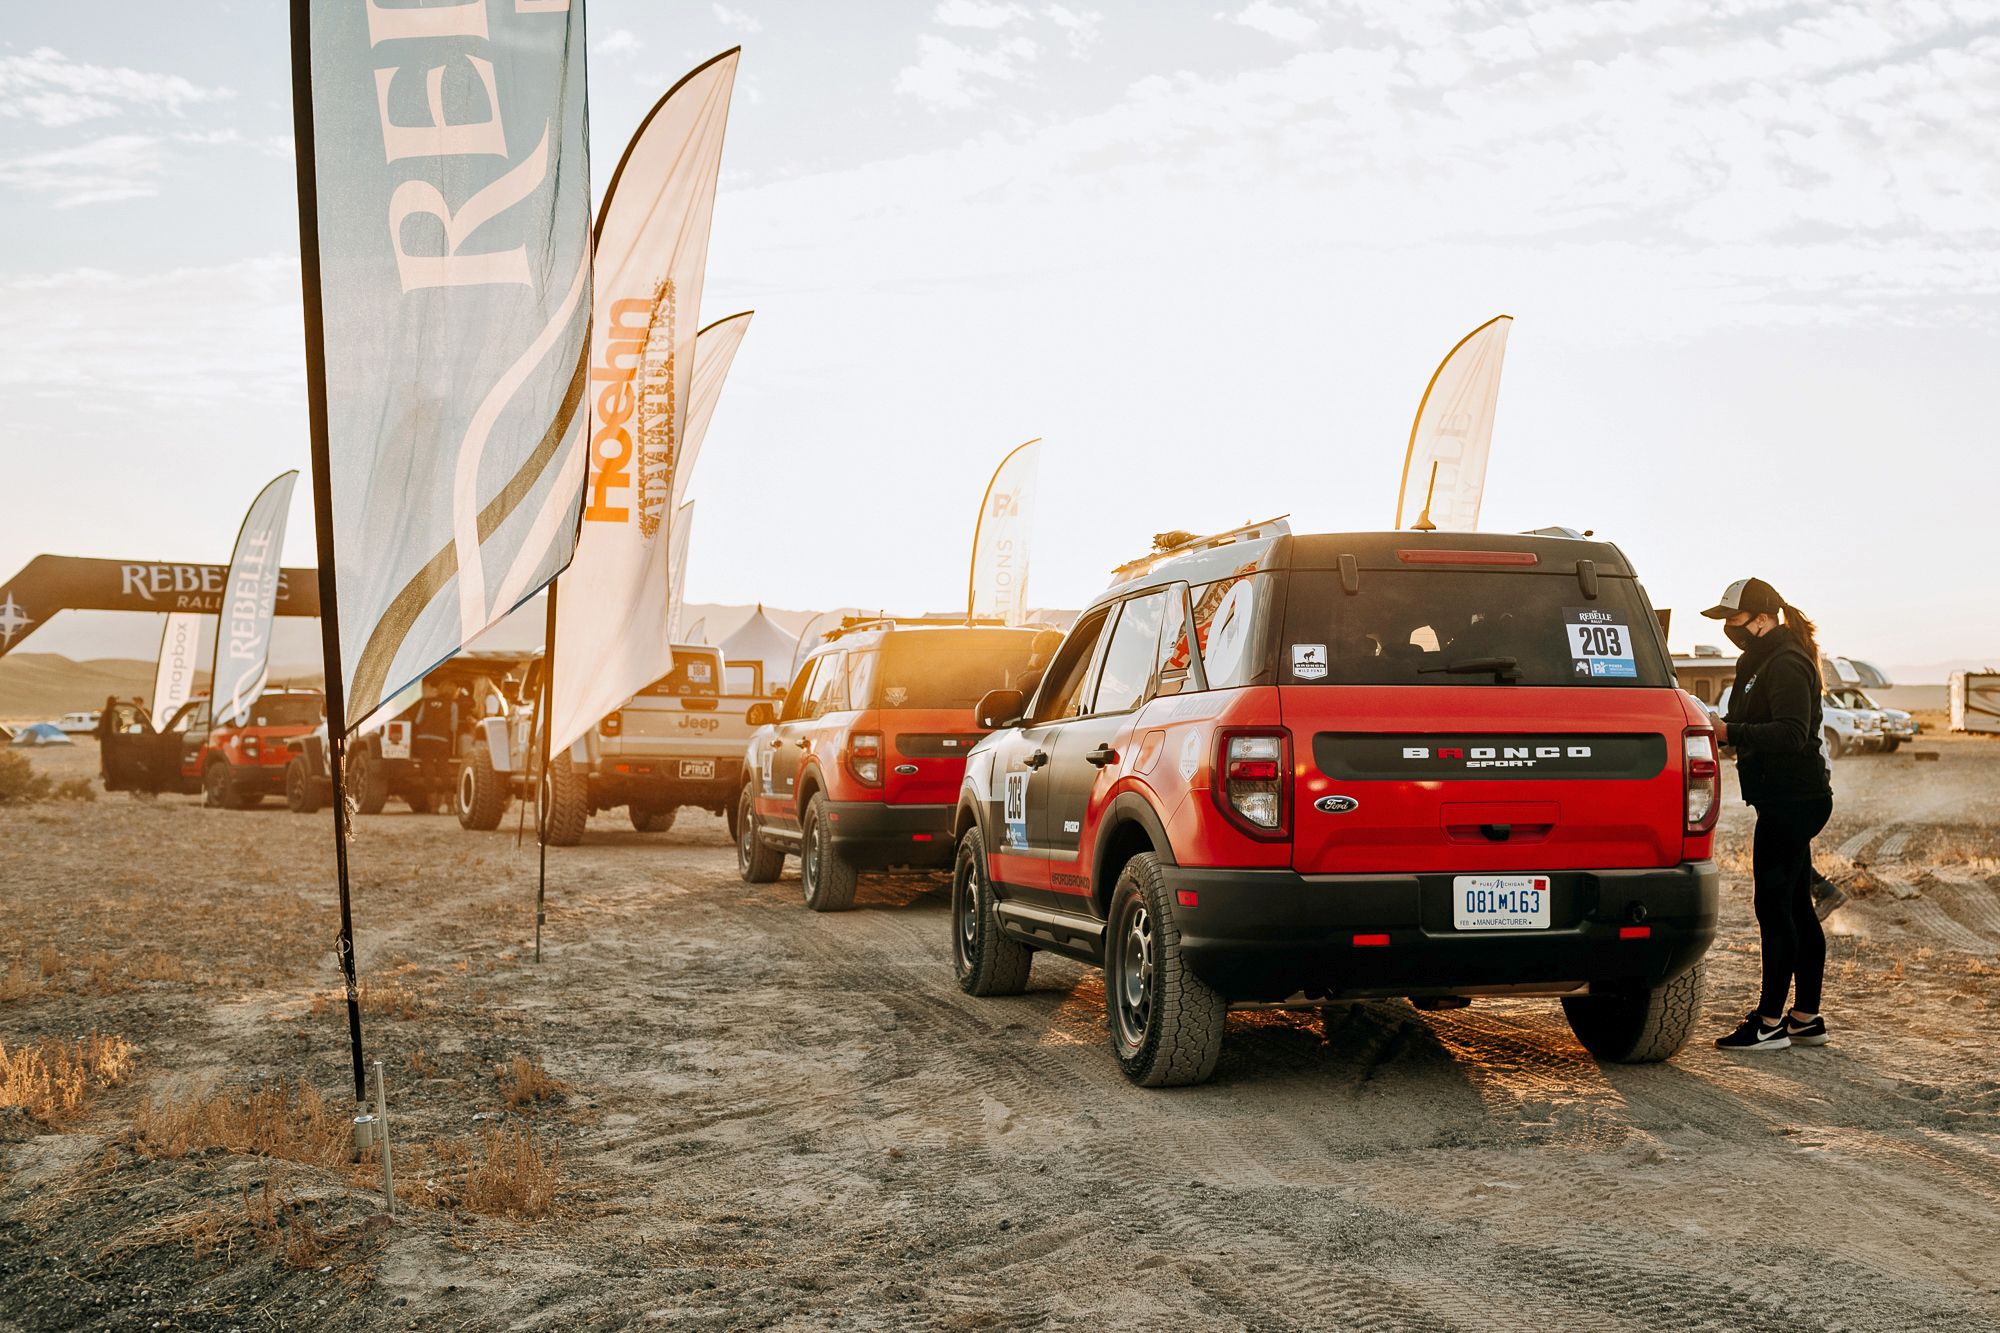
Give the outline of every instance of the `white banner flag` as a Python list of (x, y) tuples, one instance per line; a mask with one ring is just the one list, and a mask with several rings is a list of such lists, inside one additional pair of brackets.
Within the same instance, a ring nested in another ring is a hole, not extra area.
[(163, 727), (173, 714), (192, 697), (199, 669), (200, 647), (208, 617), (200, 612), (175, 611), (168, 614), (162, 635), (155, 683), (149, 705), (156, 727)]
[(295, 14), (309, 18), (310, 155), (301, 154), (307, 300), (322, 307), (324, 344), (308, 339), (308, 361), (323, 364), (326, 419), (322, 548), (334, 551), (345, 722), (351, 728), (540, 588), (569, 562), (583, 479), (585, 348), (590, 312), (590, 198), (583, 6), (579, 3), (294, 3)]
[(254, 500), (242, 524), (226, 575), (222, 603), (217, 620), (211, 693), (213, 722), (217, 728), (245, 717), (267, 683), (272, 628), (279, 584), (282, 548), (297, 471), (289, 471), (272, 480)]
[(589, 467), (580, 539), (557, 598), (550, 751), (557, 754), (631, 696), (671, 670), (669, 553), (676, 468), (686, 432), (698, 317), (715, 190), (738, 53), (733, 50), (700, 66), (669, 91), (642, 123), (612, 178), (600, 211), (594, 271)]
[(681, 637), (681, 622), (684, 603), (686, 558), (690, 542), (694, 502), (689, 501), (677, 507), (671, 534), (669, 560), (670, 573), (668, 615), (669, 643), (686, 642)]
[(746, 311), (717, 321), (700, 330), (696, 340), (691, 391), (681, 454), (676, 464), (672, 498), (677, 512), (685, 496), (692, 471), (717, 405), (725, 381), (754, 313)]
[(1419, 405), (1413, 425), (1398, 496), (1395, 528), (1402, 529), (1406, 510), (1416, 510), (1415, 526), (1423, 526), (1423, 519), (1440, 531), (1471, 531), (1477, 529), (1506, 343), (1513, 317), (1501, 315), (1479, 326), (1452, 348), (1432, 376)]
[(968, 591), (968, 617), (996, 617), (1011, 625), (1026, 620), (1033, 495), (1038, 474), (1039, 438), (1017, 447), (1002, 460), (989, 482), (976, 527)]

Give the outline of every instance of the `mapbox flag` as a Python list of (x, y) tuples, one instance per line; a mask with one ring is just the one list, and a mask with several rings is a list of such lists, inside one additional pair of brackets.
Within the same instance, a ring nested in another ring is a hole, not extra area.
[(175, 611), (168, 614), (163, 630), (153, 692), (148, 703), (156, 725), (163, 726), (181, 706), (192, 698), (199, 667), (200, 646), (206, 617), (202, 612)]
[(318, 242), (306, 265), (309, 304), (318, 294), (324, 343), (307, 354), (323, 365), (326, 405), (323, 535), (331, 525), (346, 723), (351, 727), (553, 578), (571, 559), (580, 500), (590, 300), (590, 207), (583, 6), (559, 0), (416, 5), (350, 2), (309, 4), (312, 177), (301, 188), (312, 199)]
[(1026, 619), (1032, 510), (1039, 463), (1039, 440), (1032, 440), (1014, 449), (1003, 459), (990, 480), (976, 526), (968, 591), (968, 617), (996, 617), (1008, 624), (1020, 624)]
[(1503, 314), (1478, 327), (1452, 348), (1429, 380), (1414, 420), (1397, 501), (1396, 529), (1402, 529), (1406, 511), (1428, 519), (1440, 531), (1471, 531), (1477, 529), (1506, 344), (1513, 318)]
[(700, 305), (718, 171), (738, 53), (733, 49), (694, 69), (669, 91), (643, 120), (612, 177), (599, 214), (596, 245), (592, 364), (589, 368), (589, 468), (576, 558), (560, 582), (555, 621), (549, 753), (558, 753), (672, 666), (668, 621), (671, 597), (669, 558), (676, 475), (686, 437)]
[(269, 653), (280, 578), (282, 549), (293, 490), (299, 474), (294, 469), (278, 476), (259, 493), (245, 516), (225, 577), (222, 603), (217, 618), (211, 693), (214, 726), (221, 727), (245, 718), (268, 682)]

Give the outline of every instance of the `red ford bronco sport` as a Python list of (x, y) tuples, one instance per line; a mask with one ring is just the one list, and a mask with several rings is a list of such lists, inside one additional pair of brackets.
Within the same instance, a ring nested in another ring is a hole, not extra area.
[(967, 755), (982, 736), (973, 719), (973, 705), (993, 687), (1022, 688), (1044, 664), (1061, 636), (1053, 630), (915, 620), (847, 620), (807, 657), (785, 697), (778, 720), (754, 734), (745, 757), (736, 832), (741, 875), (753, 884), (775, 881), (789, 852), (800, 854), (804, 900), (816, 912), (850, 908), (858, 874), (863, 869), (946, 867), (953, 855), (953, 816)]
[(1709, 856), (1720, 783), (1710, 720), (1676, 683), (1654, 610), (1616, 546), (1567, 536), (1400, 532), (1295, 536), (1276, 522), (1195, 542), (1133, 567), (1079, 618), (1034, 692), (996, 691), (979, 702), (980, 723), (997, 729), (972, 751), (954, 823), (953, 956), (961, 987), (975, 995), (1020, 994), (1035, 950), (1051, 950), (1104, 967), (1113, 1051), (1129, 1078), (1148, 1087), (1200, 1082), (1214, 1070), (1231, 1005), (1313, 1006), (1351, 998), (1409, 996), (1422, 1008), (1458, 1007), (1474, 996), (1558, 995), (1577, 1039), (1601, 1060), (1657, 1061), (1678, 1051), (1699, 1009), (1703, 958), (1716, 930), (1718, 873)]
[(150, 720), (136, 723), (139, 729), (114, 734), (106, 757), (107, 789), (202, 793), (206, 805), (229, 809), (254, 807), (267, 795), (282, 794), (292, 744), (313, 730), (324, 714), (324, 697), (316, 691), (275, 688), (264, 691), (251, 706), (248, 715), (231, 725), (214, 726), (210, 699), (202, 698), (183, 705), (157, 732), (150, 729)]

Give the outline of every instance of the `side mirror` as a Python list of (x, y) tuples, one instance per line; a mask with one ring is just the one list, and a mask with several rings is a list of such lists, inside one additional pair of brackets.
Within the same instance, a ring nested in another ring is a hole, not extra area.
[(746, 723), (754, 728), (770, 725), (776, 721), (776, 713), (772, 706), (766, 703), (756, 703), (749, 706), (746, 712)]
[(982, 729), (993, 730), (1013, 725), (1021, 720), (1025, 711), (1026, 697), (1021, 690), (1001, 689), (988, 692), (979, 701), (975, 709), (975, 720)]

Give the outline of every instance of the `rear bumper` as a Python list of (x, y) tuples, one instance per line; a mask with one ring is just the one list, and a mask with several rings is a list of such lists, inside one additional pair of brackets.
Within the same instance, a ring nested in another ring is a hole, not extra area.
[(849, 861), (872, 867), (905, 866), (916, 868), (940, 868), (951, 864), (955, 850), (951, 835), (955, 804), (894, 805), (878, 802), (829, 802), (829, 819), (832, 845)]
[[(1233, 1001), (1441, 994), (1565, 992), (1586, 985), (1655, 985), (1687, 970), (1706, 953), (1716, 934), (1718, 873), (1712, 860), (1659, 869), (1552, 873), (1550, 930), (1516, 932), (1463, 932), (1453, 929), (1451, 874), (1387, 875), (1301, 875), (1288, 870), (1219, 870), (1161, 867), (1169, 891), (1195, 894), (1195, 905), (1175, 908), (1182, 948), (1194, 972)], [(1387, 945), (1356, 945), (1355, 936), (1388, 936)], [(1646, 926), (1645, 938), (1623, 938), (1621, 928)]]
[(722, 810), (733, 803), (741, 786), (741, 758), (717, 756), (711, 760), (713, 771), (709, 778), (681, 778), (681, 759), (605, 758), (590, 775), (589, 784), (592, 805), (601, 808), (635, 804), (646, 806), (692, 806)]

